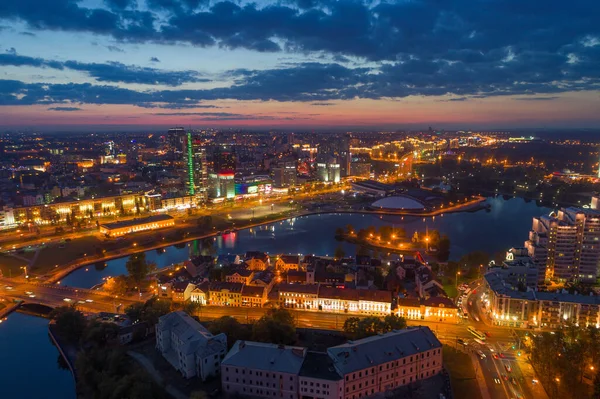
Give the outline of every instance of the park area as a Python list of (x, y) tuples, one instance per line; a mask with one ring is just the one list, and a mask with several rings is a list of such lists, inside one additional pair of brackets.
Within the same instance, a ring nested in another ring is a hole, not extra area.
[(481, 393), (477, 381), (475, 371), (473, 367), (471, 359), (468, 354), (459, 351), (444, 344), (443, 353), (444, 365), (450, 376), (453, 393), (455, 398), (460, 398), (481, 399)]

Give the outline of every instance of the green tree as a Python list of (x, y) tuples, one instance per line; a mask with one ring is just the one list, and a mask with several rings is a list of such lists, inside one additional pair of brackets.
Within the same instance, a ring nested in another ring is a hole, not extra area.
[(240, 323), (234, 318), (230, 316), (224, 316), (211, 322), (208, 328), (211, 333), (216, 334), (223, 333), (227, 336), (228, 346), (230, 349), (237, 340), (247, 340), (251, 339), (251, 335), (252, 333), (248, 327)]
[(156, 269), (156, 264), (146, 261), (145, 252), (139, 252), (131, 255), (126, 263), (126, 268), (130, 276), (135, 284), (140, 285), (150, 273)]
[(281, 309), (271, 309), (253, 325), (252, 332), (252, 339), (261, 342), (268, 342), (277, 344), (292, 345), (296, 340), (296, 336), (293, 318), (290, 312), (285, 309), (279, 308)]
[(199, 312), (202, 306), (200, 302), (194, 301), (187, 301), (183, 306), (182, 310), (186, 313), (191, 316), (196, 316)]
[(152, 326), (158, 322), (158, 318), (170, 312), (171, 310), (171, 301), (165, 300), (161, 300), (155, 297), (150, 299), (144, 303), (136, 303), (131, 305), (125, 309), (125, 312), (132, 322), (135, 323), (139, 321), (143, 322), (143, 321), (147, 322)]
[(344, 258), (345, 254), (345, 252), (342, 247), (343, 246), (339, 245), (338, 246), (335, 250), (334, 254), (334, 258), (339, 259), (340, 259)]
[(119, 326), (113, 323), (108, 323), (97, 321), (92, 321), (87, 327), (83, 335), (83, 342), (97, 346), (102, 347), (106, 345), (110, 342), (116, 339), (119, 330)]
[(81, 339), (86, 327), (86, 320), (83, 314), (72, 306), (62, 306), (55, 309), (51, 312), (50, 317), (55, 322), (56, 330), (59, 336), (71, 343), (77, 343)]
[(437, 250), (436, 257), (440, 262), (444, 262), (448, 260), (450, 253), (450, 240), (448, 236), (446, 235), (442, 235), (444, 236), (441, 236), (437, 244)]
[(394, 314), (389, 315), (385, 316), (383, 321), (385, 325), (386, 330), (389, 331), (395, 330), (399, 330), (403, 329), (407, 327), (407, 323), (405, 319)]
[(107, 278), (107, 279), (102, 288), (107, 292), (113, 295), (123, 295), (127, 292), (128, 288), (128, 284), (126, 276), (121, 275), (115, 277)]

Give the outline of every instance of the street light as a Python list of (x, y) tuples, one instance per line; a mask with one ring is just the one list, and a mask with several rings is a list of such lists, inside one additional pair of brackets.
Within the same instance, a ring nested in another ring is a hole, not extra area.
[(460, 270), (457, 270), (455, 280), (456, 284), (456, 288), (458, 288), (458, 277), (461, 273), (460, 274)]

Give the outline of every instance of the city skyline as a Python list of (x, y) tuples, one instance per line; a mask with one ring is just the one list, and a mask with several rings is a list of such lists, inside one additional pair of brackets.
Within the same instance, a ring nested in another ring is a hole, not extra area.
[(398, 3), (310, 1), (261, 2), (125, 0), (47, 1), (9, 1), (0, 7), (0, 68), (0, 109), (1, 125), (5, 128), (107, 126), (136, 129), (149, 126), (325, 128), (399, 128), (437, 126), (461, 129), (599, 127), (598, 63), (600, 59), (600, 33), (590, 17), (600, 5), (588, 1), (560, 2), (520, 2), (504, 0), (485, 2), (460, 1), (442, 5), (432, 1)]

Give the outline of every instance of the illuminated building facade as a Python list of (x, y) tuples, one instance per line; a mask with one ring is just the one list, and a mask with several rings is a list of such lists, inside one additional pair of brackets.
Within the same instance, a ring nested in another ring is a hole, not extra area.
[(168, 215), (154, 215), (154, 216), (110, 223), (101, 224), (99, 230), (100, 233), (111, 237), (124, 235), (143, 231), (160, 229), (162, 228), (175, 226), (175, 222), (174, 218)]
[(584, 281), (595, 282), (598, 275), (598, 269), (600, 265), (600, 211), (596, 209), (583, 209), (571, 207), (562, 209), (556, 214), (534, 218), (529, 240), (525, 242), (525, 246), (528, 250), (529, 254), (536, 264), (546, 279), (553, 279), (561, 281)]
[(183, 160), (186, 172), (185, 187), (187, 195), (196, 197), (199, 202), (205, 202), (207, 198), (207, 168), (206, 153), (200, 140), (190, 131), (185, 133)]
[(485, 291), (483, 295), (484, 308), (490, 321), (495, 325), (522, 328), (549, 328), (553, 329), (570, 324), (574, 324), (584, 327), (591, 326), (600, 327), (600, 297), (596, 296), (571, 294), (559, 292), (550, 292), (536, 291), (532, 289), (520, 290), (508, 283), (501, 274), (492, 271), (484, 276), (484, 283)]

